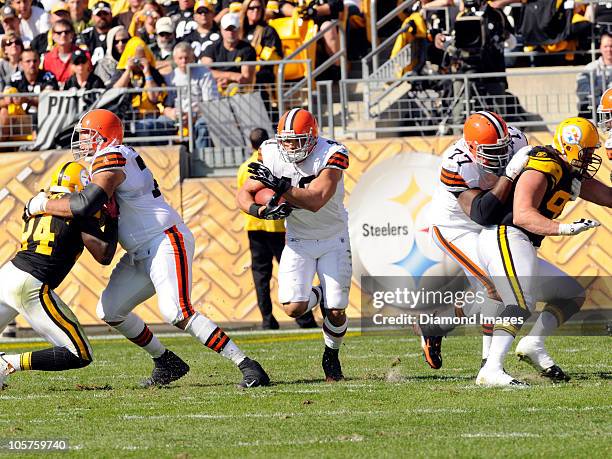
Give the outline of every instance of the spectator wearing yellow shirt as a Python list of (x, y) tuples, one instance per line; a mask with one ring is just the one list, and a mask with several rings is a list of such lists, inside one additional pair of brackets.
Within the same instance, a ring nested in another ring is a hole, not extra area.
[[(262, 329), (278, 329), (279, 325), (272, 312), (272, 303), (270, 293), (270, 282), (272, 275), (274, 257), (279, 262), (285, 243), (285, 231), (284, 220), (264, 220), (256, 218), (247, 214), (243, 214), (245, 219), (245, 229), (248, 235), (251, 258), (251, 267), (258, 305), (262, 316)], [(257, 161), (258, 150), (262, 143), (269, 138), (267, 132), (261, 128), (256, 128), (250, 134), (250, 140), (254, 151), (251, 157), (244, 162), (238, 170), (237, 181), (237, 186), (239, 190), (249, 177), (247, 166), (250, 162)], [(314, 328), (318, 326), (311, 311), (295, 320), (300, 328)]]

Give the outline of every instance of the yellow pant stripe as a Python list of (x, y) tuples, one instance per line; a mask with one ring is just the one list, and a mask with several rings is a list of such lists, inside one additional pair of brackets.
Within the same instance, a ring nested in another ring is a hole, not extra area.
[(20, 362), (21, 370), (26, 371), (32, 370), (31, 362), (32, 352), (28, 352), (20, 354)]
[(507, 277), (518, 304), (522, 309), (529, 310), (527, 305), (515, 271), (510, 249), (509, 242), (507, 238), (507, 227), (501, 224), (498, 228), (498, 242), (504, 268)]
[(499, 330), (504, 331), (508, 333), (514, 337), (516, 336), (519, 330), (515, 326), (509, 325), (500, 325), (498, 324), (494, 326), (494, 331), (498, 331)]
[(91, 356), (87, 344), (81, 335), (77, 325), (71, 322), (60, 310), (50, 294), (48, 285), (43, 285), (40, 296), (43, 308), (47, 313), (54, 323), (66, 333), (75, 347), (78, 353), (80, 358), (87, 360), (91, 360)]

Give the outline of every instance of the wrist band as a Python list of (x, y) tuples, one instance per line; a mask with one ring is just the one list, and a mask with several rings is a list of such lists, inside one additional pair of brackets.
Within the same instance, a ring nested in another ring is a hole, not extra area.
[(145, 77), (145, 81), (152, 81), (155, 79), (151, 76), (147, 77)]
[(255, 203), (251, 204), (249, 208), (248, 213), (253, 216), (259, 218), (259, 208), (264, 206), (262, 206)]

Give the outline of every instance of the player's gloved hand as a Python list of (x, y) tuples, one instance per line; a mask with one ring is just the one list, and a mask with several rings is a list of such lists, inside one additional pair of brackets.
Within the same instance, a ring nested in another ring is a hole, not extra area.
[(119, 210), (119, 206), (116, 200), (115, 195), (113, 195), (106, 204), (103, 205), (103, 211), (105, 215), (112, 219), (116, 219), (118, 218), (120, 213)]
[(29, 200), (26, 204), (24, 210), (24, 215), (26, 219), (36, 215), (45, 213), (45, 208), (48, 201), (46, 194), (42, 189), (38, 194)]
[(573, 178), (572, 181), (571, 188), (571, 192), (570, 201), (574, 201), (579, 197), (581, 189), (581, 184), (582, 184), (581, 180), (577, 179), (578, 178)]
[(251, 162), (248, 166), (248, 171), (251, 175), (250, 178), (259, 181), (267, 187), (275, 191), (279, 196), (283, 194), (291, 188), (291, 182), (289, 178), (285, 177), (279, 178), (273, 175), (271, 171), (264, 165), (258, 162)]
[(271, 201), (268, 205), (265, 206), (263, 210), (260, 214), (260, 218), (267, 220), (278, 220), (286, 218), (290, 215), (293, 210), (291, 206), (286, 203), (275, 204)]
[(566, 224), (559, 224), (559, 235), (567, 235), (572, 236), (578, 234), (587, 230), (593, 228), (600, 226), (600, 224), (598, 221), (589, 219), (580, 219), (572, 223)]
[(505, 171), (503, 175), (512, 181), (514, 181), (516, 178), (522, 171), (526, 165), (529, 159), (530, 148), (522, 148), (517, 152), (516, 152), (507, 165)]
[(305, 10), (303, 14), (305, 18), (314, 20), (317, 16), (318, 14), (317, 9), (313, 6), (315, 5), (309, 5)]

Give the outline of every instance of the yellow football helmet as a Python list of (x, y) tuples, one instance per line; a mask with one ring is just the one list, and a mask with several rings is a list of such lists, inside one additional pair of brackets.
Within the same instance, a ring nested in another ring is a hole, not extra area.
[(600, 143), (599, 134), (595, 125), (590, 121), (584, 118), (578, 117), (570, 117), (561, 122), (556, 129), (553, 141), (554, 147), (565, 156), (566, 161), (580, 174), (582, 178), (591, 178), (596, 174), (601, 164), (602, 160), (600, 156), (595, 154), (595, 150), (600, 147)]
[(49, 191), (56, 193), (69, 193), (82, 191), (89, 182), (89, 175), (87, 169), (82, 165), (76, 162), (71, 161), (60, 166), (52, 176), (49, 186)]

